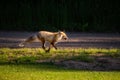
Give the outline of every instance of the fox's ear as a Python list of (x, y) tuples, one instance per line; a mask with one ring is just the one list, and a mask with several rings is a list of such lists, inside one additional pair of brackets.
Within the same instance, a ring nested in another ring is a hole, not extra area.
[(61, 31), (59, 29), (58, 33), (61, 34)]
[(62, 31), (65, 32), (65, 29)]
[(63, 32), (65, 32), (65, 29), (60, 30)]
[(61, 30), (58, 30), (58, 32), (65, 32), (65, 29)]
[(59, 33), (62, 31), (58, 30)]

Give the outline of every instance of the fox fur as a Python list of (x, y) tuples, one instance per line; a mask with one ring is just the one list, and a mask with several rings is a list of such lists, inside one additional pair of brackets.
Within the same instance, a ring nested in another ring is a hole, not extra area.
[[(57, 50), (57, 47), (55, 45), (57, 42), (63, 39), (63, 40), (67, 40), (68, 38), (65, 32), (61, 31), (55, 32), (41, 31), (39, 31), (39, 32), (34, 35), (33, 35), (29, 37), (23, 42), (18, 45), (21, 47), (23, 47), (26, 43), (30, 43), (36, 41), (34, 40), (39, 40), (42, 44), (42, 48), (47, 52), (49, 52), (52, 46), (53, 47)], [(50, 44), (48, 50), (46, 50), (45, 45), (46, 42), (49, 42)]]

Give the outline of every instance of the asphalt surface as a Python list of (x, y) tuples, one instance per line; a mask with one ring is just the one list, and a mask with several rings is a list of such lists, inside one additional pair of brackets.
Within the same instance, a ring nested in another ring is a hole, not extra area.
[[(120, 48), (120, 34), (116, 33), (87, 33), (71, 32), (67, 32), (67, 34), (69, 38), (68, 40), (64, 41), (63, 40), (61, 41), (57, 44), (58, 48)], [(19, 48), (18, 44), (23, 41), (28, 37), (31, 35), (32, 35), (37, 32), (23, 32), (7, 31), (9, 32), (5, 31), (0, 31), (0, 48)], [(25, 45), (25, 47), (36, 48), (37, 48), (41, 47), (41, 43), (39, 42), (33, 42), (33, 43)]]

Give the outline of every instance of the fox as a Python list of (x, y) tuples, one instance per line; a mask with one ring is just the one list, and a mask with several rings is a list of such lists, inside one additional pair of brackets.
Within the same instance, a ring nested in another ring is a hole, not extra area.
[[(30, 43), (35, 41), (36, 40), (40, 41), (42, 43), (42, 47), (46, 52), (50, 52), (51, 48), (53, 47), (57, 50), (56, 44), (61, 40), (67, 40), (68, 38), (68, 37), (64, 31), (53, 32), (45, 31), (40, 31), (35, 34), (29, 37), (24, 41), (19, 44), (20, 47), (24, 47), (26, 43)], [(45, 43), (48, 42), (49, 42), (49, 46), (48, 50), (46, 50)]]

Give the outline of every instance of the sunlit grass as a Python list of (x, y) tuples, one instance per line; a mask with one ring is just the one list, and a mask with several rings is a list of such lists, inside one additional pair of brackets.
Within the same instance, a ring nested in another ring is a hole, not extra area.
[(114, 71), (108, 71), (110, 72), (104, 71), (91, 71), (79, 70), (75, 70), (67, 69), (52, 65), (42, 64), (3, 64), (5, 65), (0, 65), (0, 80), (119, 80), (120, 76), (119, 77), (120, 73), (120, 72)]
[(45, 59), (54, 60), (52, 61), (57, 60), (61, 60), (59, 59), (68, 60), (66, 59), (79, 60), (89, 62), (94, 61), (94, 58), (90, 57), (90, 55), (104, 54), (102, 55), (106, 56), (115, 57), (120, 57), (120, 49), (103, 49), (91, 48), (85, 49), (81, 48), (77, 49), (68, 49), (70, 48), (66, 49), (53, 50), (52, 49), (50, 53), (46, 53), (43, 49), (39, 48), (24, 48), (16, 49), (4, 48), (0, 48), (0, 62), (1, 62), (5, 63), (3, 62), (16, 63), (20, 63), (24, 62), (22, 63), (29, 62), (27, 63), (35, 62), (37, 60), (47, 60)]

